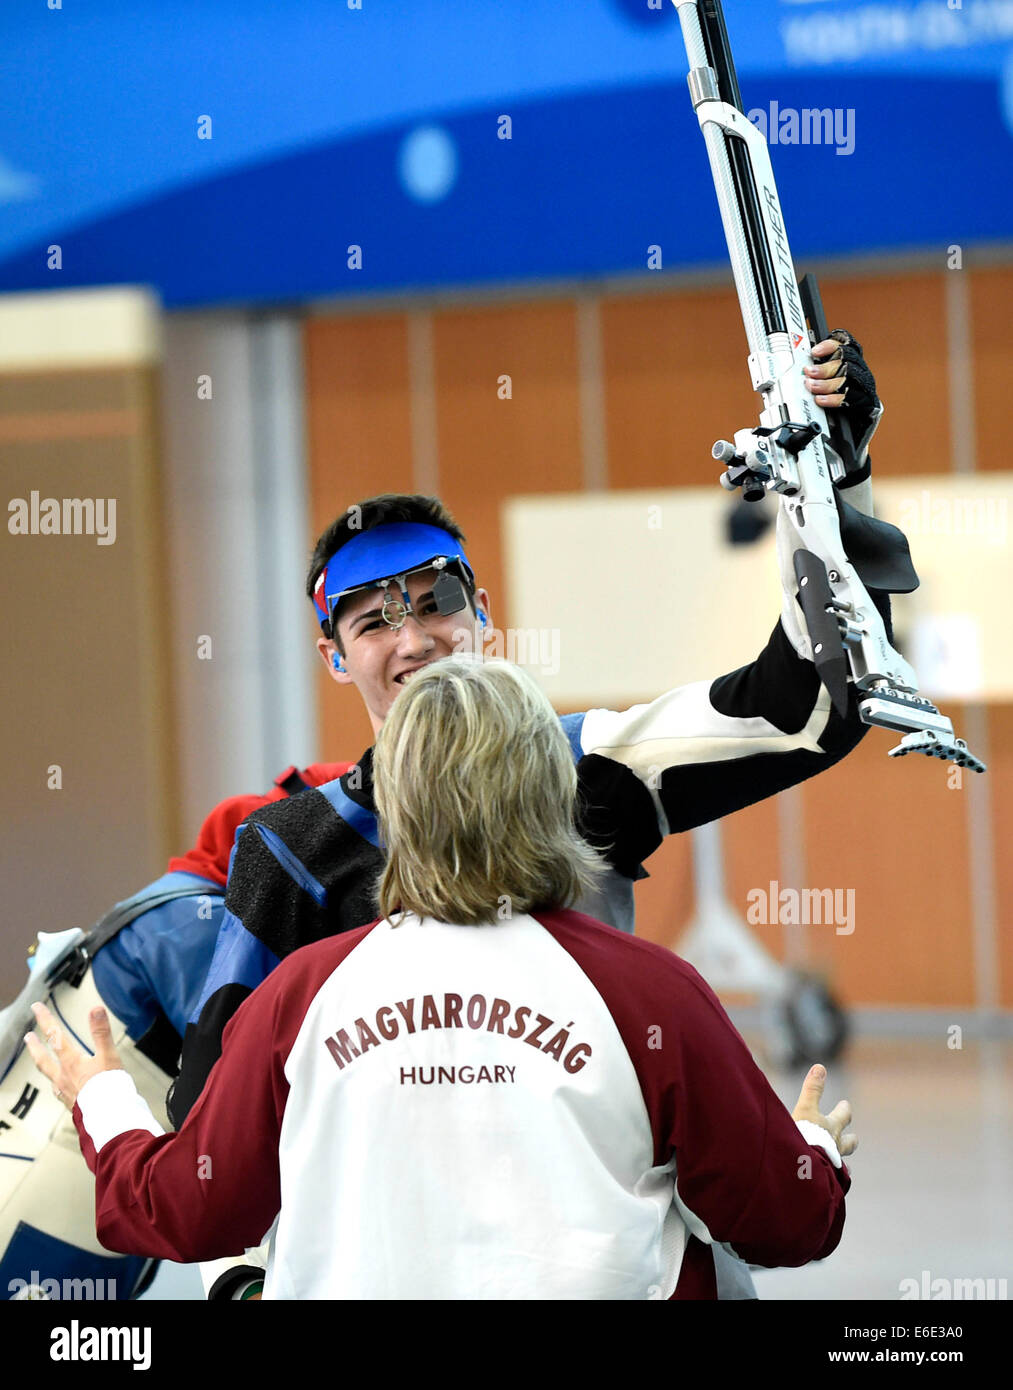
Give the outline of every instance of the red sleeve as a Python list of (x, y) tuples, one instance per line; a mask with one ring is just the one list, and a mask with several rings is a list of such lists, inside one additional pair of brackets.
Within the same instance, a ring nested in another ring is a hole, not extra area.
[(715, 1243), (729, 1244), (743, 1261), (766, 1266), (797, 1266), (829, 1255), (841, 1240), (850, 1176), (845, 1165), (837, 1170), (824, 1150), (808, 1144), (756, 1063), (713, 991), (692, 967), (664, 948), (631, 938), (575, 913), (540, 915), (539, 919), (581, 966), (608, 1006), (636, 1071), (649, 1114), (659, 1167), (675, 1158), (678, 1199), (706, 1228)]
[[(227, 1027), (223, 1055), (181, 1131), (156, 1137), (135, 1128), (106, 1142), (97, 1156), (78, 1107), (73, 1111), (85, 1158), (96, 1175), (96, 1227), (99, 1242), (109, 1250), (191, 1263), (240, 1253), (262, 1241), (281, 1205), (277, 1149), (288, 1086), (283, 1073), (284, 1057), (273, 1044), (277, 998), (264, 999), (259, 992), (243, 1003)], [(250, 1137), (255, 1136), (257, 1164), (249, 1165)]]
[(316, 787), (342, 776), (355, 766), (355, 762), (343, 762), (336, 764), (311, 764), (302, 770), (302, 775), (311, 786)]
[[(287, 794), (281, 787), (275, 786), (267, 794), (250, 794), (231, 797), (219, 802), (204, 820), (194, 846), (184, 855), (169, 859), (168, 871), (191, 873), (226, 886), (229, 858), (235, 839), (236, 831), (252, 812), (271, 802), (284, 799)], [(315, 787), (343, 775), (353, 763), (313, 764), (301, 771), (307, 785)]]

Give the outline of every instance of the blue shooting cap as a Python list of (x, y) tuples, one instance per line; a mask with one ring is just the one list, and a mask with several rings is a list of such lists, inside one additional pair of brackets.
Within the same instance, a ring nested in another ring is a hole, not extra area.
[(410, 522), (379, 525), (356, 536), (347, 542), (331, 557), (314, 586), (313, 601), (320, 622), (331, 621), (339, 601), (348, 594), (371, 585), (380, 585), (443, 560), (445, 566), (455, 562), (474, 588), (474, 573), (460, 542), (442, 528), (427, 524)]

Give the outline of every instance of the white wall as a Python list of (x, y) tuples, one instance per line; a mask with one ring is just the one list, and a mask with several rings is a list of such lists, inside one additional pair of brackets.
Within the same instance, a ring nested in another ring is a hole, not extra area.
[[(715, 487), (513, 498), (504, 509), (504, 537), (512, 623), (518, 628), (559, 635), (559, 670), (551, 671), (537, 661), (525, 661), (558, 706), (619, 708), (680, 684), (715, 677), (754, 659), (779, 616), (780, 604), (773, 526), (758, 543), (733, 547), (724, 539), (727, 508), (740, 505)], [(874, 481), (876, 515), (904, 528), (921, 581), (919, 591), (893, 600), (895, 630), (919, 676), (921, 689), (932, 698), (1013, 699), (1013, 626), (1007, 610), (1013, 572), (1007, 537), (1013, 472), (973, 475), (934, 475)]]

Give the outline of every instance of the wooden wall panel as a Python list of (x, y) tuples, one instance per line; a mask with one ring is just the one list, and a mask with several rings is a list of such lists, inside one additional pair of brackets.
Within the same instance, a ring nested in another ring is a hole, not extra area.
[[(808, 928), (815, 945), (822, 946), (832, 964), (835, 985), (846, 1003), (934, 1007), (966, 1007), (975, 1004), (966, 803), (963, 791), (947, 787), (947, 765), (937, 760), (910, 756), (898, 761), (887, 756), (897, 739), (887, 731), (871, 729), (859, 747), (832, 770), (803, 785), (809, 886), (855, 889), (855, 931), (845, 936), (817, 925)], [(949, 701), (946, 709), (958, 729), (963, 727), (961, 707)]]
[[(956, 792), (948, 792), (941, 763), (887, 760), (888, 734), (872, 732), (855, 755), (805, 786), (803, 794), (808, 838), (806, 887), (855, 887), (856, 929), (852, 936), (837, 936), (832, 926), (806, 927), (809, 964), (826, 970), (850, 1002), (964, 1006), (974, 1001), (973, 948), (965, 807)], [(686, 294), (607, 300), (602, 306), (610, 486), (618, 488), (701, 481), (694, 455), (706, 458), (713, 438), (721, 433), (742, 361), (723, 362), (710, 346), (741, 338), (737, 306), (731, 293)], [(888, 406), (873, 451), (878, 476), (951, 469), (943, 274), (885, 279), (869, 277), (824, 282), (823, 295), (832, 326), (848, 325), (860, 336)], [(725, 822), (726, 876), (730, 901), (744, 915), (748, 888), (764, 884), (777, 872), (764, 848), (779, 843), (776, 805), (772, 802), (745, 811)], [(638, 916), (651, 937), (664, 927), (666, 902), (679, 903), (680, 915), (689, 920), (665, 850), (650, 864), (658, 882), (638, 887)], [(784, 928), (753, 929), (774, 956), (783, 958)], [(696, 340), (690, 306), (720, 325), (713, 338)], [(734, 424), (747, 424), (756, 407), (746, 382), (740, 409)], [(848, 826), (846, 844), (822, 830), (837, 822)], [(679, 866), (691, 874), (688, 839)], [(695, 450), (679, 430), (697, 431)], [(897, 847), (892, 855), (882, 854), (884, 841)], [(685, 400), (694, 404), (687, 421)]]
[[(10, 998), (24, 983), (24, 953), (37, 932), (89, 926), (116, 901), (161, 874), (179, 843), (166, 616), (168, 604), (157, 486), (157, 385), (153, 368), (135, 368), (4, 373), (0, 381), (0, 435), (3, 445), (5, 499), (115, 499), (115, 540), (100, 545), (95, 534), (11, 534), (5, 525), (0, 554), (0, 584), (5, 599), (2, 749), (5, 795), (3, 859), (5, 918), (0, 945), (0, 998)], [(60, 768), (60, 786), (50, 782), (49, 768)]]
[(758, 397), (751, 390), (746, 363), (747, 349), (733, 288), (605, 299), (601, 307), (606, 431), (610, 487), (637, 488), (685, 485), (700, 486), (717, 479), (720, 469), (710, 455), (714, 441), (750, 424), (756, 413)]
[(668, 837), (646, 864), (650, 877), (635, 885), (636, 935), (662, 946), (672, 949), (691, 919), (694, 905), (692, 849), (690, 838), (687, 834)]
[(1010, 424), (1010, 390), (1013, 379), (1013, 341), (1009, 327), (1013, 319), (1013, 267), (1003, 266), (948, 273), (970, 274), (976, 434), (977, 438), (976, 460), (978, 470), (1002, 470), (1010, 467), (1007, 444)]
[[(750, 889), (767, 886), (779, 874), (777, 828), (778, 816), (775, 800), (767, 800), (726, 817), (722, 823), (722, 843), (727, 901), (732, 910), (741, 916), (745, 928), (776, 961), (784, 959), (784, 933), (780, 925), (750, 925), (746, 920)], [(696, 908), (694, 888), (693, 842), (692, 832), (670, 836), (647, 862), (650, 878), (636, 884), (636, 935), (678, 952), (681, 937), (694, 918)], [(743, 1003), (755, 1002), (748, 995), (722, 995), (726, 1002)]]
[[(501, 627), (510, 625), (509, 603), (504, 589), (499, 510), (506, 496), (522, 493), (580, 490), (583, 485), (580, 437), (579, 397), (575, 306), (570, 302), (550, 302), (514, 307), (440, 312), (434, 316), (433, 329), (440, 493), (467, 535), (468, 552), (481, 585), (491, 591), (494, 624)], [(499, 399), (497, 382), (505, 374), (511, 378), (512, 399)]]
[[(413, 492), (409, 365), (405, 317), (333, 317), (308, 319), (305, 328), (307, 446), (310, 463), (310, 500), (313, 534), (308, 540), (308, 551), (317, 535), (349, 505), (382, 492)], [(352, 687), (337, 687), (321, 667), (318, 679), (322, 759), (331, 761), (357, 758), (372, 741), (372, 730), (360, 698)]]
[(992, 835), (995, 857), (995, 921), (999, 974), (998, 994), (1000, 1007), (1007, 1009), (1013, 1008), (1013, 855), (1010, 848), (1013, 844), (1013, 704), (991, 706), (988, 712), (989, 742), (988, 798), (990, 803)]
[[(778, 806), (775, 798), (769, 798), (722, 820), (722, 835), (726, 889), (729, 903), (745, 924), (752, 889), (768, 888), (770, 880), (780, 877), (779, 828)], [(784, 930), (779, 924), (753, 925), (746, 923), (748, 928), (764, 948), (777, 960), (784, 959)]]

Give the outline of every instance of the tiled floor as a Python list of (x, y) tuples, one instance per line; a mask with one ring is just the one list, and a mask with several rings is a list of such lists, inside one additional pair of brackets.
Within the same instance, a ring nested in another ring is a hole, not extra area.
[[(948, 1051), (945, 1037), (938, 1042), (856, 1039), (844, 1060), (829, 1068), (824, 1110), (844, 1096), (851, 1101), (859, 1147), (849, 1164), (853, 1180), (848, 1198), (845, 1231), (837, 1251), (826, 1261), (799, 1269), (763, 1270), (754, 1275), (758, 1294), (762, 1299), (900, 1299), (902, 1279), (960, 1279), (1007, 1280), (1007, 1296), (1013, 1296), (1013, 1041), (967, 1042), (961, 1050)], [(802, 1074), (770, 1076), (776, 1092), (790, 1108), (796, 1101)]]
[[(866, 1037), (855, 1040), (844, 1060), (830, 1066), (824, 1109), (845, 1096), (851, 1101), (859, 1149), (849, 1164), (853, 1178), (844, 1233), (839, 1249), (825, 1262), (798, 1269), (759, 1270), (754, 1279), (760, 1299), (850, 1299), (899, 1300), (904, 1279), (955, 1279), (1007, 1280), (1006, 1296), (1013, 1295), (1013, 1041), (966, 1043), (962, 1050), (949, 1051), (945, 1041), (883, 1041)], [(201, 1298), (200, 1284), (194, 1268), (163, 1265), (148, 1297)], [(796, 1100), (804, 1069), (795, 1074), (771, 1074), (773, 1087), (790, 1109)], [(1004, 1296), (998, 1281), (993, 1293)]]

